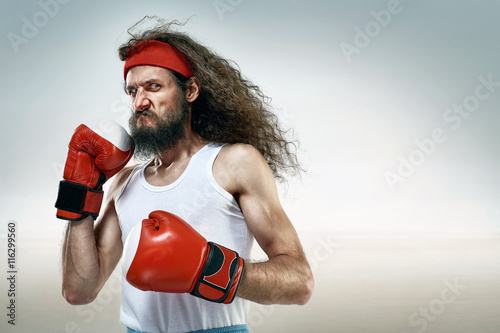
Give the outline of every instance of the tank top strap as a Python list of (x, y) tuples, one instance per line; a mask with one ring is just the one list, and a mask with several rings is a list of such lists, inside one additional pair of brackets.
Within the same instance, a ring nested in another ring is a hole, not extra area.
[(136, 165), (130, 174), (127, 178), (121, 189), (118, 194), (116, 198), (115, 197), (115, 202), (119, 200), (123, 193), (126, 188), (130, 182), (133, 178), (138, 176), (141, 170), (144, 169), (148, 162), (145, 163)]

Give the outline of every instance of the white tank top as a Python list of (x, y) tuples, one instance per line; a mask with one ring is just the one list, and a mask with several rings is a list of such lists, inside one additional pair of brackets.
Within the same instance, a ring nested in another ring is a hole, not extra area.
[[(249, 258), (254, 238), (250, 233), (240, 208), (233, 196), (218, 185), (213, 176), (212, 168), (214, 161), (222, 146), (210, 143), (194, 154), (182, 175), (172, 184), (160, 187), (151, 185), (145, 180), (144, 171), (149, 162), (135, 167), (116, 199), (116, 209), (122, 234), (123, 245), (130, 231), (134, 225), (148, 216), (153, 210), (164, 210), (179, 216), (189, 223), (196, 230), (208, 240), (222, 245), (238, 252), (243, 259)], [(188, 294), (174, 294), (139, 290), (129, 284), (123, 275), (122, 282), (122, 304), (120, 312), (120, 321), (125, 327), (144, 332), (187, 332), (245, 324), (246, 300), (236, 297), (231, 304), (220, 304), (207, 301)]]

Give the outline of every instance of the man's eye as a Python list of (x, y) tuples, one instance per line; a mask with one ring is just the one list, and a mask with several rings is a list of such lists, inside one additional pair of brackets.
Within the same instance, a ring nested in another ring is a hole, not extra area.
[(128, 91), (128, 95), (132, 96), (133, 98), (136, 94), (137, 90), (133, 89), (129, 90)]
[(160, 87), (160, 85), (156, 83), (152, 83), (150, 86), (150, 88), (155, 89), (161, 88)]

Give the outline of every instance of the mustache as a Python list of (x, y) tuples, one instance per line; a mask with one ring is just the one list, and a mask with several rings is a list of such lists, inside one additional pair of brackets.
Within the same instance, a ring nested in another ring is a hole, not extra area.
[(156, 114), (149, 109), (145, 109), (143, 110), (132, 110), (132, 118), (136, 120), (140, 117), (143, 116), (147, 116), (153, 119), (154, 120), (158, 120), (159, 118)]

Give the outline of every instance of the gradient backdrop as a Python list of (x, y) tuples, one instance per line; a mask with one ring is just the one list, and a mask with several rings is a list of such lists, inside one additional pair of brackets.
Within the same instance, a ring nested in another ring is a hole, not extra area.
[[(500, 61), (500, 4), (493, 1), (425, 1), (421, 0), (361, 1), (261, 1), (239, 0), (144, 1), (20, 0), (2, 1), (0, 9), (0, 89), (2, 96), (1, 139), (0, 282), (0, 331), (7, 332), (125, 332), (119, 323), (119, 269), (93, 304), (75, 307), (67, 304), (61, 296), (60, 250), (65, 222), (55, 219), (54, 203), (71, 133), (81, 122), (100, 117), (112, 118), (126, 126), (129, 113), (126, 95), (122, 92), (122, 65), (115, 50), (127, 37), (126, 30), (145, 15), (156, 15), (170, 20), (192, 18), (183, 30), (239, 65), (243, 74), (270, 96), (284, 125), (293, 128), (300, 143), (300, 157), (309, 172), (281, 187), (282, 201), (301, 238), (315, 274), (317, 290), (306, 306), (250, 306), (249, 325), (253, 332), (368, 332), (372, 333), (455, 332), (498, 332), (500, 328), (500, 243), (499, 176), (500, 156)], [(7, 223), (16, 223), (16, 326), (8, 324), (9, 302)], [(255, 258), (263, 258), (263, 253), (255, 250)]]

